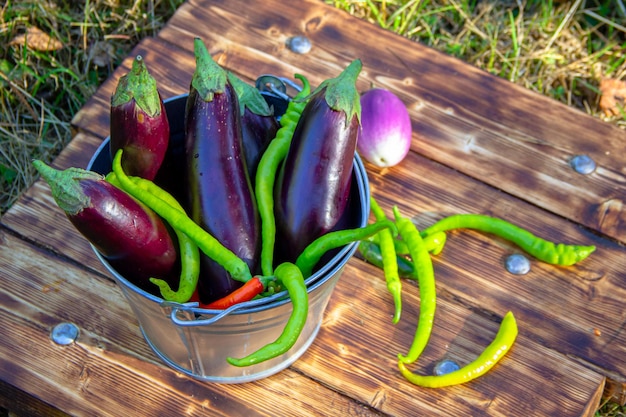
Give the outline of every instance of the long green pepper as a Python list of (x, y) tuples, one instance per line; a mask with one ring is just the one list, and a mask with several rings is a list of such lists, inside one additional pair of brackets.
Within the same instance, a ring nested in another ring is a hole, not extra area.
[(173, 228), (178, 229), (194, 241), (200, 250), (220, 265), (237, 281), (246, 282), (253, 278), (248, 265), (241, 259), (198, 225), (184, 213), (160, 198), (147, 192), (135, 184), (124, 172), (120, 163), (122, 155), (121, 148), (116, 154), (113, 161), (113, 171), (125, 191), (150, 208), (170, 224)]
[[(382, 269), (383, 269), (383, 258), (379, 242), (379, 233), (368, 239), (362, 240), (359, 244), (358, 250), (363, 259), (367, 262)], [(405, 242), (400, 239), (394, 239), (397, 256), (398, 273), (401, 277), (416, 280), (417, 276), (415, 269), (414, 262), (402, 255), (408, 255), (408, 250)], [(443, 232), (438, 232), (423, 238), (423, 242), (427, 249), (432, 255), (436, 255), (440, 253), (444, 246), (446, 241), (446, 234)]]
[(512, 312), (509, 311), (504, 317), (500, 325), (500, 327), (494, 339), (476, 359), (467, 365), (457, 370), (447, 374), (434, 376), (430, 375), (426, 376), (418, 375), (413, 373), (407, 369), (404, 362), (398, 361), (398, 367), (401, 373), (409, 382), (423, 387), (432, 388), (436, 388), (462, 384), (470, 381), (483, 375), (496, 365), (505, 355), (509, 351), (516, 339), (518, 332), (517, 324)]
[(422, 353), (429, 341), (433, 326), (436, 307), (436, 292), (434, 272), (431, 258), (420, 234), (415, 225), (409, 218), (403, 217), (400, 213), (398, 207), (394, 206), (393, 211), (399, 233), (402, 238), (407, 244), (407, 248), (413, 261), (417, 275), (420, 295), (420, 310), (419, 319), (414, 339), (407, 355), (398, 355), (399, 361), (403, 363), (412, 363), (416, 361)]
[(530, 232), (502, 219), (480, 214), (459, 214), (444, 218), (420, 233), (423, 237), (437, 232), (463, 228), (476, 230), (496, 235), (512, 242), (537, 259), (549, 264), (565, 266), (569, 266), (583, 260), (596, 250), (595, 246), (570, 245), (561, 243), (557, 244), (535, 236)]
[[(393, 324), (397, 324), (401, 316), (402, 304), (402, 286), (398, 270), (398, 264), (397, 255), (394, 243), (394, 237), (389, 230), (382, 230), (378, 233), (382, 258), (383, 269), (386, 281), (387, 288), (393, 298), (394, 306), (394, 314), (392, 320)], [(383, 221), (387, 219), (386, 215), (373, 196), (370, 196), (370, 204), (372, 213), (377, 221)]]
[(261, 252), (261, 269), (263, 274), (269, 276), (273, 274), (273, 260), (276, 230), (274, 211), (274, 189), (275, 179), (280, 164), (284, 159), (288, 151), (295, 128), (306, 105), (310, 90), (310, 85), (307, 79), (299, 74), (295, 74), (295, 78), (299, 79), (303, 85), (302, 89), (289, 103), (285, 112), (280, 119), (281, 128), (277, 131), (276, 136), (270, 143), (260, 159), (255, 180), (255, 192), (261, 224), (262, 247)]
[(300, 269), (304, 277), (307, 278), (312, 274), (313, 269), (325, 253), (332, 249), (347, 245), (347, 244), (365, 239), (370, 236), (385, 231), (392, 233), (397, 233), (397, 229), (395, 225), (392, 221), (385, 219), (360, 228), (340, 230), (326, 233), (309, 244), (298, 257), (295, 263)]
[(279, 265), (275, 270), (275, 276), (287, 290), (292, 303), (293, 309), (289, 318), (280, 336), (274, 341), (262, 347), (256, 351), (242, 358), (236, 358), (228, 357), (227, 361), (232, 365), (240, 367), (249, 366), (272, 359), (285, 353), (295, 344), (307, 320), (309, 304), (307, 288), (302, 274), (299, 268), (293, 263), (286, 262)]

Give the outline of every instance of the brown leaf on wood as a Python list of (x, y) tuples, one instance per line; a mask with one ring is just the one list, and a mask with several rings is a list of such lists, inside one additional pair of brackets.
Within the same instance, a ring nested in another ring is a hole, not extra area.
[(606, 78), (608, 79), (601, 79), (599, 88), (601, 93), (601, 97), (599, 103), (600, 109), (608, 115), (620, 115), (624, 110), (626, 103), (626, 81)]
[(64, 47), (63, 43), (47, 34), (37, 27), (28, 27), (26, 34), (18, 35), (12, 39), (9, 45), (16, 45), (25, 46), (32, 50), (43, 51), (45, 52), (58, 50)]

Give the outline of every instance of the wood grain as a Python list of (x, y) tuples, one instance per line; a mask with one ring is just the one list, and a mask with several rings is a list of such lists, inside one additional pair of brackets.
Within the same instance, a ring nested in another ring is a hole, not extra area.
[[(373, 416), (377, 413), (297, 372), (287, 370), (267, 379), (238, 386), (211, 384), (185, 377), (164, 365), (150, 349), (142, 337), (135, 318), (118, 288), (109, 280), (73, 265), (5, 233), (1, 233), (0, 263), (11, 267), (2, 269), (3, 285), (0, 289), (0, 324), (4, 330), (0, 343), (0, 367), (4, 381), (37, 397), (46, 399), (49, 404), (73, 416), (172, 415), (200, 415), (223, 416), (243, 415), (260, 416), (295, 415), (327, 416), (331, 414)], [(55, 345), (50, 338), (50, 330), (60, 322), (74, 323), (80, 328), (80, 336), (74, 344), (67, 346)], [(294, 396), (293, 392), (302, 392), (308, 395)]]
[[(113, 283), (4, 233), (0, 259), (3, 264), (10, 261), (11, 267), (2, 271), (8, 275), (26, 277), (7, 281), (0, 290), (3, 308), (0, 314), (0, 324), (6, 330), (0, 343), (0, 363), (5, 381), (38, 397), (45, 398), (54, 406), (70, 415), (180, 415), (209, 408), (207, 415), (339, 415), (376, 415), (377, 411), (394, 415), (413, 415), (417, 412), (444, 416), (451, 402), (456, 402), (455, 409), (465, 415), (509, 415), (519, 397), (545, 395), (551, 401), (537, 401), (522, 408), (525, 415), (549, 415), (551, 411), (560, 410), (561, 415), (582, 415), (594, 395), (598, 397), (603, 385), (602, 376), (556, 352), (542, 347), (525, 336), (520, 336), (513, 350), (496, 370), (481, 380), (449, 390), (425, 390), (412, 386), (400, 377), (395, 368), (395, 355), (407, 348), (411, 340), (419, 302), (415, 288), (406, 291), (404, 319), (397, 328), (390, 324), (391, 308), (379, 270), (355, 259), (351, 262), (336, 288), (324, 319), (322, 331), (309, 351), (290, 369), (258, 382), (238, 385), (208, 384), (179, 375), (160, 362), (144, 341), (125, 299)], [(438, 319), (431, 343), (417, 372), (427, 372), (433, 362), (446, 355), (463, 363), (470, 361), (487, 345), (497, 329), (497, 318), (469, 310), (444, 294), (439, 299)], [(59, 322), (72, 322), (80, 328), (80, 336), (73, 345), (57, 346), (49, 338), (50, 330)], [(555, 386), (551, 396), (544, 385), (546, 374)]]
[[(481, 213), (501, 217), (552, 241), (597, 245), (594, 255), (574, 267), (556, 267), (531, 260), (531, 273), (516, 277), (503, 270), (504, 258), (520, 249), (494, 236), (462, 230), (449, 233), (446, 248), (434, 260), (440, 305), (432, 341), (415, 371), (428, 373), (436, 361), (449, 355), (466, 364), (489, 343), (504, 312), (512, 309), (518, 320), (521, 335), (515, 347), (494, 372), (465, 386), (442, 390), (419, 390), (399, 377), (393, 358), (411, 343), (420, 295), (413, 283), (406, 280), (402, 323), (391, 326), (392, 305), (380, 271), (357, 259), (351, 260), (331, 299), (320, 335), (308, 352), (289, 369), (263, 381), (235, 386), (208, 385), (178, 374), (161, 363), (142, 338), (130, 309), (83, 237), (68, 222), (43, 182), (38, 180), (0, 220), (1, 325), (8, 330), (0, 343), (3, 381), (72, 415), (126, 415), (157, 414), (242, 415), (334, 415), (449, 415), (452, 408), (460, 415), (593, 415), (607, 378), (607, 394), (622, 400), (626, 391), (626, 264), (624, 199), (626, 183), (622, 152), (624, 132), (431, 49), (389, 33), (314, 0), (282, 3), (272, 0), (256, 3), (253, 9), (241, 0), (188, 0), (156, 38), (143, 40), (72, 121), (79, 133), (54, 162), (56, 168), (85, 167), (109, 130), (109, 101), (119, 77), (127, 72), (135, 55), (142, 54), (165, 99), (187, 92), (195, 64), (192, 52), (193, 37), (200, 36), (219, 63), (249, 81), (264, 73), (281, 75), (304, 74), (314, 85), (339, 73), (354, 57), (365, 63), (358, 85), (362, 91), (373, 85), (391, 89), (407, 103), (414, 129), (412, 152), (400, 166), (383, 170), (366, 164), (372, 192), (387, 214), (395, 204), (422, 229), (449, 213)], [(82, 329), (78, 343), (61, 349), (48, 338), (51, 327), (60, 321), (73, 321)], [(590, 176), (575, 175), (568, 165), (570, 157), (584, 153), (593, 157), (599, 168)], [(284, 46), (287, 38), (303, 33), (314, 42), (308, 55), (295, 55)]]

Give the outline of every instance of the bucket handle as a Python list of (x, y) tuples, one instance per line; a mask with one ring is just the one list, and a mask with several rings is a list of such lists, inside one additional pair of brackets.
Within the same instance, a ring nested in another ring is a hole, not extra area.
[[(219, 313), (212, 316), (212, 317), (205, 319), (194, 319), (197, 313), (189, 308), (197, 308), (198, 303), (191, 303), (193, 304), (182, 305), (178, 304), (174, 305), (170, 305), (171, 309), (170, 316), (171, 321), (176, 325), (182, 327), (188, 327), (206, 325), (210, 325), (218, 321), (229, 314), (241, 308), (243, 303), (236, 304), (224, 310), (219, 310)], [(188, 317), (190, 320), (182, 319), (178, 313), (184, 313), (182, 317)], [(211, 310), (203, 310), (206, 311), (213, 311)]]
[[(282, 291), (271, 296), (245, 302), (235, 304), (223, 310), (214, 310), (199, 308), (199, 303), (195, 302), (182, 304), (178, 303), (165, 301), (160, 304), (163, 309), (170, 309), (170, 319), (176, 326), (185, 327), (202, 326), (214, 324), (226, 316), (239, 310), (259, 307), (288, 297), (287, 291)], [(199, 314), (207, 315), (214, 314), (212, 317), (199, 319), (197, 316)]]

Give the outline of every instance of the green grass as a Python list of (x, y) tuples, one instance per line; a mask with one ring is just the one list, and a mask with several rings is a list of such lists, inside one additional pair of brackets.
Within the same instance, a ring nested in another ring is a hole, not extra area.
[[(184, 0), (119, 1), (111, 0), (98, 0), (47, 2), (37, 0), (7, 1), (0, 9), (0, 112), (0, 215), (6, 211), (33, 181), (35, 174), (30, 162), (33, 157), (50, 162), (72, 138), (70, 122), (73, 116), (142, 38), (155, 35)], [(63, 44), (63, 48), (53, 51), (40, 51), (11, 42), (34, 26)]]
[[(142, 38), (155, 35), (184, 0), (91, 0), (75, 1), (7, 0), (0, 8), (0, 184), (0, 215), (6, 211), (32, 182), (35, 175), (30, 163), (32, 157), (51, 161), (72, 138), (70, 123), (72, 117)], [(456, 57), (498, 76), (559, 101), (619, 127), (626, 128), (626, 113), (609, 117), (599, 109), (599, 83), (602, 78), (626, 79), (626, 8), (621, 0), (520, 1), (434, 0), (324, 0), (329, 4), (415, 41)], [(63, 48), (48, 53), (10, 42), (34, 26), (63, 44)], [(605, 417), (626, 416), (626, 408), (608, 402), (596, 415)]]

